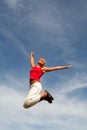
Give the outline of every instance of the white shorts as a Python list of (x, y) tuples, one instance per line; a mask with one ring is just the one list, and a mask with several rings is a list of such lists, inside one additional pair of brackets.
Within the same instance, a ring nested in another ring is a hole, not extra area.
[(23, 106), (24, 108), (28, 108), (36, 104), (40, 101), (40, 93), (42, 89), (41, 83), (39, 82), (35, 82), (34, 84), (30, 85), (30, 89), (28, 94), (26, 98)]

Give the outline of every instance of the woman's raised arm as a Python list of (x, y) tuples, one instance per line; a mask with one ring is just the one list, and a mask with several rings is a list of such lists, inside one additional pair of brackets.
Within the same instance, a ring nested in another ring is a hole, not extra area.
[(30, 55), (30, 61), (31, 67), (34, 67), (35, 66), (34, 59), (34, 52), (31, 52)]

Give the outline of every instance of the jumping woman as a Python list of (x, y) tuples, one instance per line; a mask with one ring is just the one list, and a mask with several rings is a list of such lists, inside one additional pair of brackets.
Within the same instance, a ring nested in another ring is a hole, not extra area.
[(34, 52), (31, 52), (30, 55), (30, 62), (31, 66), (30, 75), (30, 86), (28, 94), (26, 98), (23, 106), (24, 108), (28, 108), (38, 103), (39, 102), (44, 100), (50, 102), (48, 103), (52, 103), (52, 102), (54, 99), (52, 95), (46, 90), (42, 93), (41, 94), (42, 89), (42, 85), (41, 84), (40, 79), (43, 75), (45, 72), (51, 72), (49, 71), (59, 70), (71, 68), (71, 66), (63, 66), (47, 67), (45, 65), (46, 61), (45, 58), (42, 57), (40, 58), (39, 59), (37, 63), (38, 64), (35, 64), (34, 59)]

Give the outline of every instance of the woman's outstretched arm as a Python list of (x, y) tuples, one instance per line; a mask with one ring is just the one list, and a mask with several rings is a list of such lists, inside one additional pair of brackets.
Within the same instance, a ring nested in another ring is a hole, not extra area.
[(46, 72), (48, 72), (58, 70), (67, 69), (73, 67), (71, 66), (56, 66), (54, 67), (45, 67), (42, 69)]

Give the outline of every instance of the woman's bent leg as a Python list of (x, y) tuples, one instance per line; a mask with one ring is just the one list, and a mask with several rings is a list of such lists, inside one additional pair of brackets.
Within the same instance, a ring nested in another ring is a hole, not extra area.
[(35, 83), (30, 86), (30, 90), (26, 98), (23, 106), (24, 108), (28, 108), (36, 104), (40, 101), (41, 96), (40, 93), (42, 89), (41, 83), (37, 82)]
[(25, 108), (27, 108), (31, 107), (39, 102), (40, 102), (40, 95), (37, 96), (32, 99), (26, 99), (23, 106)]

